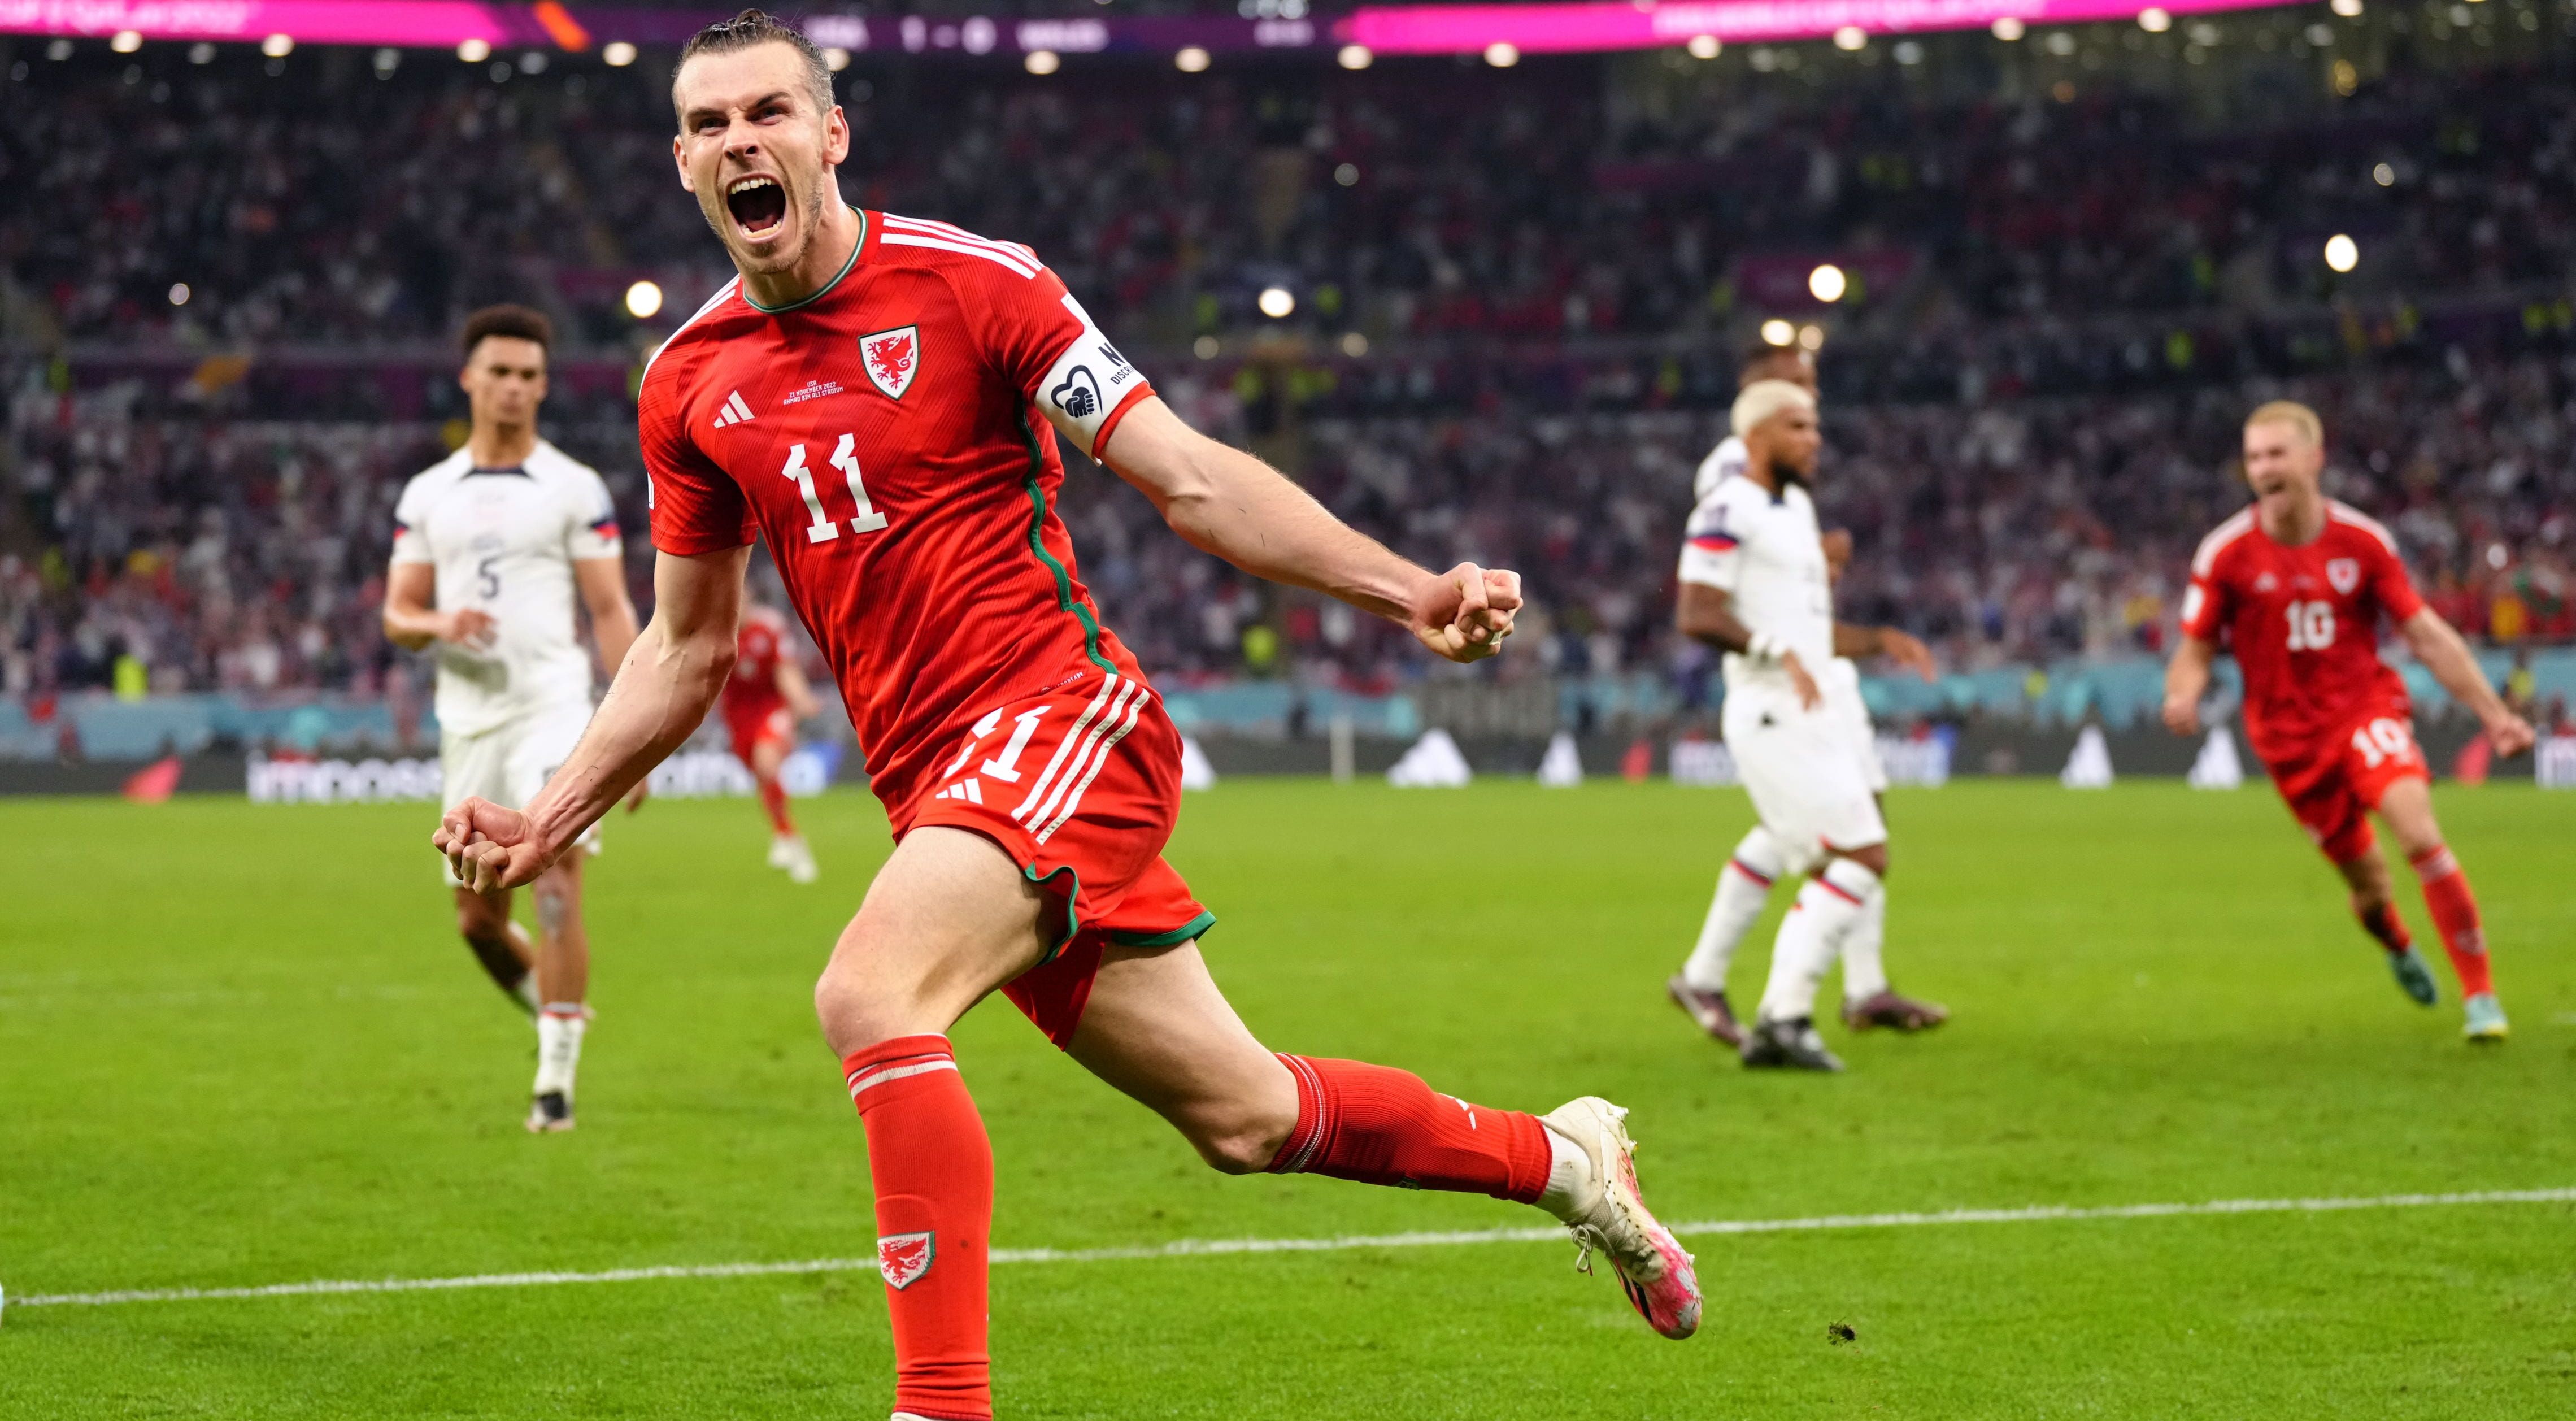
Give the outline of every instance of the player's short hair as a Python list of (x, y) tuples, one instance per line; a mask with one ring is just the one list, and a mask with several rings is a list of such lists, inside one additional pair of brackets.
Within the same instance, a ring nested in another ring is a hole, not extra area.
[(2323, 421), (2314, 409), (2297, 401), (2277, 400), (2263, 404), (2250, 413), (2245, 422), (2247, 427), (2265, 423), (2279, 423), (2291, 425), (2313, 446), (2323, 446)]
[(1816, 408), (1815, 398), (1801, 386), (1782, 379), (1762, 379), (1745, 386), (1732, 406), (1730, 421), (1732, 432), (1739, 438), (1748, 437), (1751, 431), (1774, 416), (1792, 409), (1813, 412)]
[(486, 338), (497, 336), (531, 341), (550, 352), (551, 342), (551, 322), (545, 314), (527, 306), (515, 304), (499, 304), (478, 309), (469, 315), (460, 336), (461, 353), (470, 360), (479, 344)]
[(1767, 377), (1766, 372), (1784, 360), (1811, 373), (1815, 360), (1812, 354), (1796, 346), (1783, 346), (1762, 343), (1747, 347), (1739, 361), (1738, 368), (1739, 387), (1746, 386)]
[(716, 22), (698, 31), (683, 47), (672, 72), (672, 95), (676, 117), (679, 109), (678, 77), (689, 61), (698, 55), (732, 53), (771, 43), (784, 44), (795, 50), (804, 62), (809, 95), (814, 101), (818, 116), (828, 115), (834, 105), (832, 74), (821, 50), (800, 30), (759, 9), (748, 7), (729, 19)]

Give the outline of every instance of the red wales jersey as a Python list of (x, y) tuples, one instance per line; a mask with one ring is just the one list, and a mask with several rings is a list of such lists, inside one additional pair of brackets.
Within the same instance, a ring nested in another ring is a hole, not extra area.
[(764, 607), (748, 610), (737, 633), (737, 661), (723, 692), (723, 710), (730, 719), (749, 714), (763, 715), (785, 701), (778, 684), (779, 667), (787, 648), (787, 628), (781, 615)]
[(1149, 386), (1027, 247), (978, 237), (949, 225), (863, 211), (864, 234), (842, 272), (813, 295), (784, 309), (762, 309), (729, 282), (654, 355), (641, 380), (639, 423), (657, 549), (694, 556), (766, 539), (795, 608), (828, 662), (858, 732), (873, 787), (902, 833), (976, 712), (1092, 672), (1142, 680), (1132, 656), (1100, 623), (1055, 504), (1064, 471), (1048, 426), (1089, 454), (1102, 449)]
[(2283, 546), (2264, 532), (2251, 506), (2223, 523), (2199, 545), (2180, 623), (2184, 634), (2227, 645), (2238, 661), (2246, 686), (2245, 722), (2252, 748), (2269, 764), (2283, 764), (2350, 733), (2357, 719), (2410, 715), (2404, 682), (2377, 654), (2380, 618), (2404, 621), (2423, 606), (2386, 528), (2345, 504), (2328, 500), (2324, 532), (2306, 546)]

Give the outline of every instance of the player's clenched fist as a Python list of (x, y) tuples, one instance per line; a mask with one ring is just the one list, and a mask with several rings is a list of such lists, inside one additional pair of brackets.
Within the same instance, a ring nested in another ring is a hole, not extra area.
[(439, 829), (433, 834), (433, 844), (447, 859), (451, 871), (464, 886), (479, 893), (530, 885), (548, 866), (548, 857), (536, 841), (526, 814), (471, 796), (443, 815)]
[(1425, 583), (1410, 610), (1410, 627), (1422, 644), (1447, 659), (1465, 664), (1495, 654), (1512, 629), (1514, 619), (1523, 602), (1519, 574), (1506, 570), (1489, 570), (1472, 563), (1464, 563)]
[(2167, 728), (2176, 735), (2189, 736), (2198, 734), (2200, 727), (2198, 708), (2198, 695), (2194, 694), (2169, 694), (2163, 703), (2162, 718)]

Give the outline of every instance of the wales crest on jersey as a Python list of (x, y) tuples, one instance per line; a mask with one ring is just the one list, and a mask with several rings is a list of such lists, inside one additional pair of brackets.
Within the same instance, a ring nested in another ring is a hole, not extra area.
[(917, 373), (920, 362), (918, 325), (908, 325), (860, 337), (859, 344), (866, 372), (877, 388), (891, 399), (900, 400)]

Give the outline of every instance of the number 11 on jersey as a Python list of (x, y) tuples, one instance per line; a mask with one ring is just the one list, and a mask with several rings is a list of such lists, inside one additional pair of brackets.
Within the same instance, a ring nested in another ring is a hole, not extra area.
[[(812, 520), (807, 530), (808, 543), (823, 543), (839, 538), (842, 528), (826, 512), (812, 472), (807, 466), (805, 446), (801, 441), (792, 445), (781, 475), (795, 483)], [(854, 453), (854, 434), (843, 433), (830, 459), (830, 465), (842, 474), (859, 515), (849, 520), (851, 532), (862, 534), (887, 528), (886, 516), (874, 509), (865, 489), (861, 469)]]

